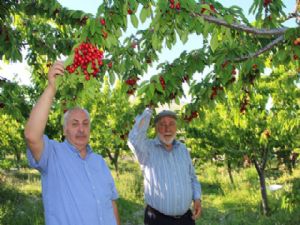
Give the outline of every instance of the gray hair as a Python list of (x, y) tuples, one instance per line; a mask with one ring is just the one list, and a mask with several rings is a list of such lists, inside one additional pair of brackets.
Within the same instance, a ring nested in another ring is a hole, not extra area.
[(74, 111), (80, 110), (84, 112), (86, 115), (89, 121), (90, 121), (90, 117), (89, 113), (86, 109), (76, 106), (78, 107), (71, 108), (67, 110), (64, 114), (64, 117), (63, 128), (65, 128), (67, 123), (69, 119), (70, 114)]

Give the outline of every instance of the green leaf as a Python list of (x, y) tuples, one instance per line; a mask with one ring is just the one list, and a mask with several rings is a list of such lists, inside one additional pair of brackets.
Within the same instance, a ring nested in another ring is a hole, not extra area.
[(141, 65), (140, 64), (136, 58), (132, 58), (133, 63), (136, 68), (141, 69)]
[(109, 74), (109, 81), (112, 86), (115, 82), (115, 76), (111, 71)]
[(150, 99), (152, 99), (154, 95), (155, 90), (155, 86), (152, 84), (150, 84), (149, 89), (149, 93), (148, 94)]
[(180, 101), (179, 97), (176, 96), (175, 101), (176, 104), (179, 105), (180, 105)]
[(213, 52), (216, 50), (219, 44), (218, 36), (218, 32), (216, 32), (214, 31), (212, 35), (211, 41), (210, 42), (210, 46)]
[(227, 23), (232, 24), (234, 20), (234, 17), (231, 15), (226, 15), (225, 14), (224, 19)]
[(173, 48), (172, 47), (172, 40), (170, 38), (166, 40), (166, 44), (169, 49)]
[(92, 71), (92, 66), (90, 62), (87, 67), (87, 69), (88, 73), (92, 73), (93, 69)]
[(159, 41), (158, 36), (155, 32), (152, 37), (152, 42), (151, 42), (153, 47), (155, 50), (159, 50)]
[(130, 16), (132, 24), (135, 28), (138, 28), (138, 20), (135, 14), (131, 14)]
[(138, 92), (137, 92), (139, 96), (146, 92), (146, 91), (149, 87), (149, 85), (142, 85), (141, 83), (139, 90), (138, 88)]
[(64, 67), (65, 67), (72, 64), (73, 63), (74, 53), (72, 53), (64, 62)]
[(181, 36), (180, 37), (180, 38), (184, 45), (186, 43), (188, 39), (188, 34), (190, 33), (186, 32), (182, 32)]
[(147, 18), (147, 8), (143, 7), (140, 14), (140, 19), (143, 24), (146, 20)]
[(94, 35), (96, 31), (96, 23), (95, 19), (91, 19), (90, 24), (90, 30), (92, 35)]

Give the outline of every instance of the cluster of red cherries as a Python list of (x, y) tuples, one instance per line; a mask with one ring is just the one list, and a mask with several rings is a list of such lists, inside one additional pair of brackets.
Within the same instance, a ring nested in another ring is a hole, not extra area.
[(136, 86), (135, 88), (137, 81), (140, 79), (138, 78), (137, 78), (133, 77), (135, 78), (130, 78), (125, 81), (125, 83), (129, 86), (129, 90), (127, 92), (128, 95), (133, 95), (136, 89)]
[(169, 8), (179, 10), (181, 9), (181, 6), (179, 0), (176, 4), (175, 1), (176, 0), (169, 0), (170, 3)]
[[(99, 72), (100, 72), (100, 68), (103, 64), (103, 50), (99, 49), (94, 45), (90, 43), (84, 42), (83, 42), (74, 50), (75, 52), (74, 59), (72, 64), (66, 67), (66, 70), (71, 74), (75, 73), (79, 75), (78, 68), (81, 69), (84, 75), (86, 80), (90, 80), (90, 76), (96, 77)], [(90, 68), (88, 72), (88, 67), (90, 63), (91, 65), (91, 70)]]
[(163, 90), (165, 90), (166, 86), (166, 84), (164, 79), (161, 75), (159, 78), (159, 80)]
[(190, 115), (185, 115), (183, 119), (188, 122), (192, 122), (191, 121), (199, 116), (197, 111), (192, 111)]

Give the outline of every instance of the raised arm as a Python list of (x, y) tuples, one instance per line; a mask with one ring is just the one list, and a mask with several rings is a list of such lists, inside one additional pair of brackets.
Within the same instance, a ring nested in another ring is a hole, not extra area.
[(148, 108), (146, 108), (142, 114), (137, 116), (135, 119), (135, 123), (132, 129), (129, 134), (128, 143), (129, 148), (131, 149), (136, 156), (139, 162), (143, 164), (143, 163), (146, 159), (147, 155), (147, 150), (149, 150), (147, 135), (147, 130), (149, 126), (152, 114), (152, 109)]
[(26, 143), (35, 159), (35, 160), (39, 161), (41, 157), (44, 145), (43, 140), (43, 136), (46, 125), (48, 118), (49, 113), (56, 91), (56, 86), (55, 81), (57, 75), (61, 75), (64, 73), (64, 69), (63, 62), (57, 60), (50, 69), (48, 73), (48, 84), (42, 95), (41, 95), (36, 104), (33, 108), (31, 112), (24, 131)]

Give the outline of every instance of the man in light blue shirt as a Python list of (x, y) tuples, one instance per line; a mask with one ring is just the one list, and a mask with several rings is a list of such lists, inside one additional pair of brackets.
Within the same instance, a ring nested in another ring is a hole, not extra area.
[(113, 178), (103, 158), (99, 155), (93, 152), (91, 148), (88, 144), (90, 135), (90, 119), (87, 111), (78, 107), (68, 110), (64, 116), (64, 129), (65, 141), (61, 143), (50, 139), (44, 134), (45, 127), (56, 90), (55, 80), (57, 75), (63, 75), (64, 69), (62, 62), (56, 62), (50, 69), (48, 75), (48, 85), (32, 110), (25, 128), (25, 138), (28, 146), (27, 155), (30, 165), (35, 168), (41, 173), (43, 202), (44, 208), (46, 225), (120, 225), (116, 203), (115, 201), (118, 197)]
[[(194, 225), (196, 220), (201, 214), (201, 188), (200, 184), (197, 180), (189, 153), (184, 144), (176, 140), (177, 125), (176, 123), (177, 117), (175, 113), (169, 110), (165, 110), (158, 114), (154, 120), (157, 137), (153, 139), (147, 139), (147, 130), (149, 126), (152, 114), (152, 110), (147, 108), (143, 113), (136, 118), (135, 124), (129, 135), (128, 145), (135, 155), (142, 168), (144, 176), (144, 190), (146, 206), (144, 221), (145, 225)], [(189, 209), (193, 201), (193, 212)]]

